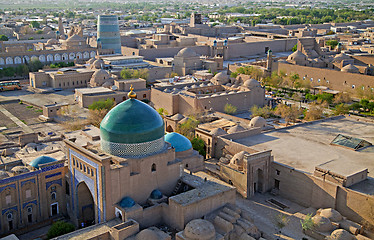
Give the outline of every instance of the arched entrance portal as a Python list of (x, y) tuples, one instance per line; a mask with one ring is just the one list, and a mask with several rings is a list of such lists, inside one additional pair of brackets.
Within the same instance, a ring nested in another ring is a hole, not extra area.
[(95, 206), (94, 202), (93, 197), (85, 182), (80, 182), (77, 187), (78, 205), (78, 212), (79, 210), (78, 221), (80, 227), (85, 227), (90, 225), (95, 224)]
[(172, 129), (171, 125), (168, 125), (168, 127), (166, 129), (167, 132), (173, 132), (173, 127)]

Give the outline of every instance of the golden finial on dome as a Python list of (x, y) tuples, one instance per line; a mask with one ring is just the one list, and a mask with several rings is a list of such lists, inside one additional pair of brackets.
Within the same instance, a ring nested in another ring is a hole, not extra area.
[(128, 97), (131, 99), (135, 99), (137, 96), (135, 92), (133, 91), (134, 89), (132, 84), (130, 87), (130, 92), (128, 93)]

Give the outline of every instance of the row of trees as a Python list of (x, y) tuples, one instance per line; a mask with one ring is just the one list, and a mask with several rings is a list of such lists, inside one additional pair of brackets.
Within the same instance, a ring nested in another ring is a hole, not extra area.
[(22, 64), (15, 67), (8, 67), (1, 69), (0, 70), (0, 78), (9, 77), (14, 77), (19, 76), (24, 77), (28, 76), (29, 72), (35, 72), (43, 68), (43, 64), (37, 59), (33, 59), (31, 60), (25, 64)]
[(123, 68), (120, 74), (123, 79), (138, 79), (136, 78), (148, 79), (149, 75), (149, 73), (148, 69), (133, 69)]

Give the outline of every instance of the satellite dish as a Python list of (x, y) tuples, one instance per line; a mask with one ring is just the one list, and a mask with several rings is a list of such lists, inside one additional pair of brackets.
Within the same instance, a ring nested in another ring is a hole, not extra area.
[(114, 91), (118, 90), (118, 87), (115, 85), (114, 85), (110, 88)]

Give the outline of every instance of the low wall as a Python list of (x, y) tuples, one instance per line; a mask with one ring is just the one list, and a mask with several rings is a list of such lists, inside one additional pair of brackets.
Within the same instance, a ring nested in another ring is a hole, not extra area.
[(279, 191), (280, 195), (305, 207), (324, 208), (333, 208), (340, 212), (344, 216), (353, 221), (358, 222), (366, 221), (374, 225), (374, 196), (357, 192), (348, 188), (332, 183), (295, 169), (277, 162), (273, 162), (271, 171), (274, 185), (274, 180), (279, 180)]

